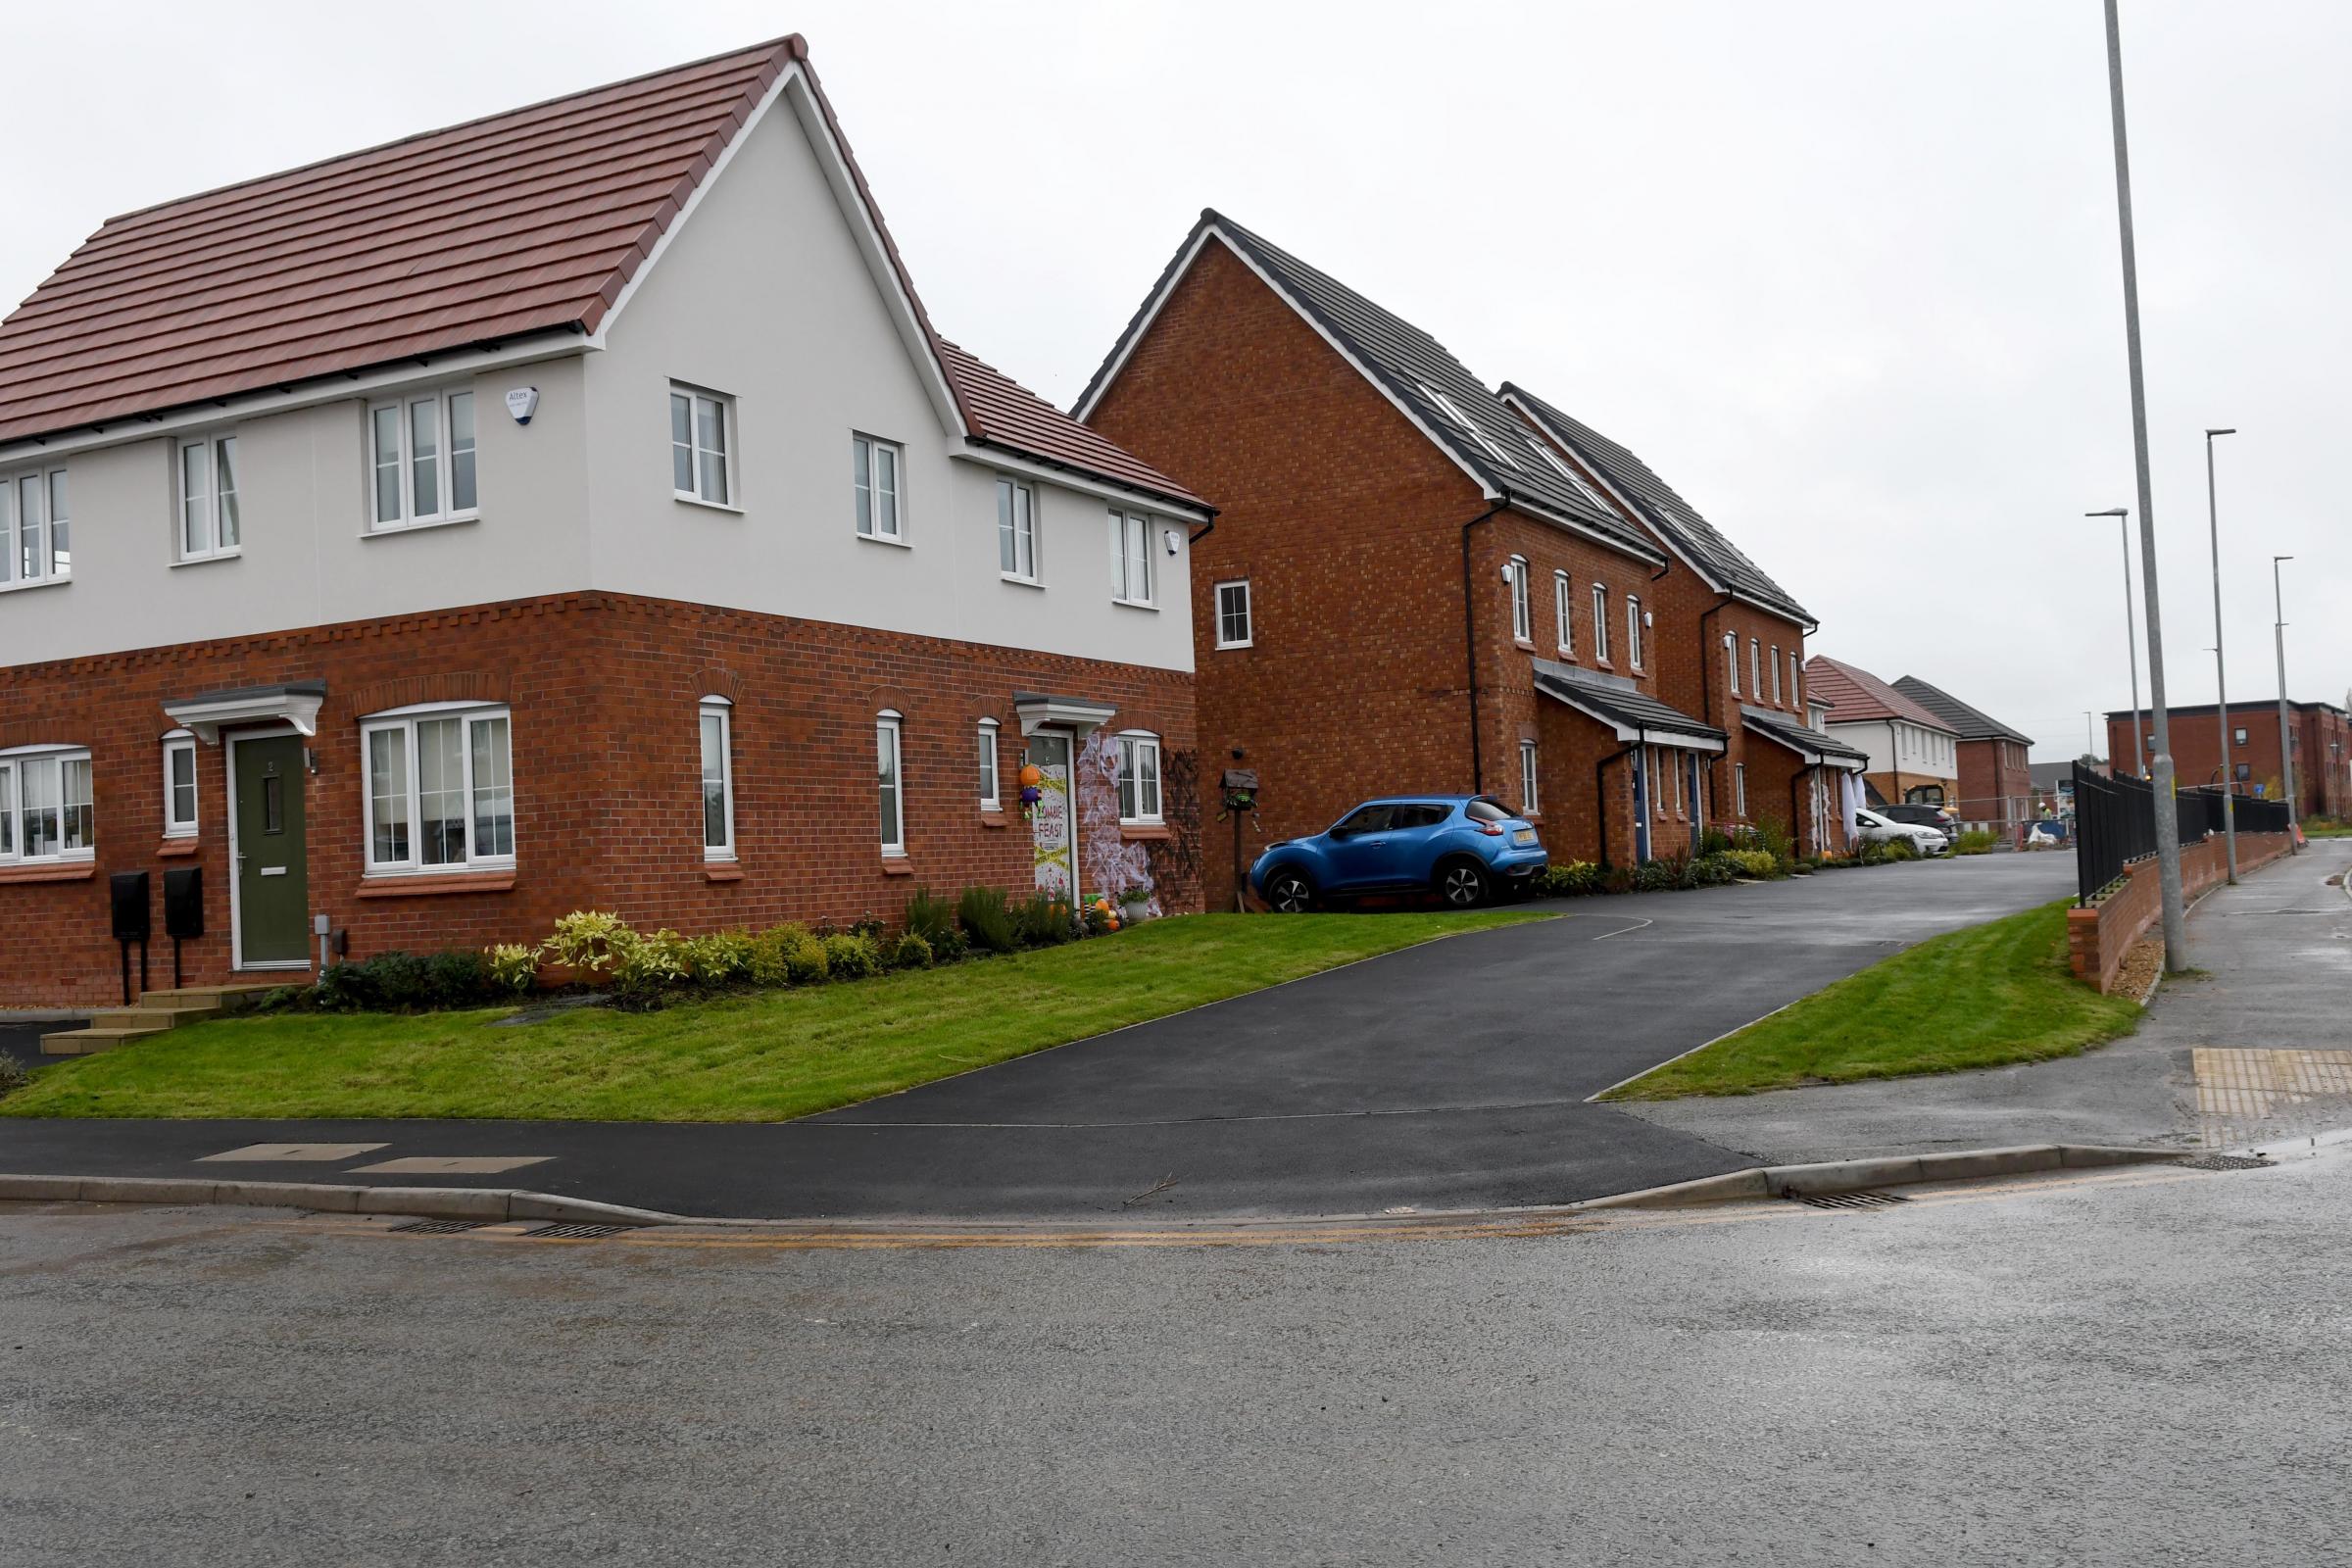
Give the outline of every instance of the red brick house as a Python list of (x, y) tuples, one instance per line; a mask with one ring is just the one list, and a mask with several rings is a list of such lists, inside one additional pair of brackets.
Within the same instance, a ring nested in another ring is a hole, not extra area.
[[(2295, 767), (2296, 808), (2299, 817), (2324, 816), (2340, 818), (2352, 813), (2352, 731), (2345, 709), (2325, 702), (2289, 702), (2287, 733)], [(2230, 781), (2237, 792), (2278, 798), (2286, 785), (2280, 753), (2278, 708), (2276, 700), (2230, 704)], [(2176, 775), (2182, 787), (2219, 784), (2223, 777), (2222, 744), (2215, 704), (2168, 708)], [(2127, 767), (2134, 757), (2132, 710), (2107, 713), (2109, 755)], [(2144, 709), (2136, 714), (2149, 757), (2154, 753), (2152, 722)]]
[[(1245, 824), (1245, 858), (1274, 839), (1320, 831), (1365, 796), (1401, 791), (1490, 792), (1538, 818), (1552, 856), (1626, 863), (1691, 844), (1712, 815), (1705, 763), (1725, 752), (1726, 731), (1662, 695), (1662, 660), (1677, 628), (1657, 612), (1660, 582), (1685, 569), (1430, 334), (1214, 211), (1202, 214), (1075, 406), (1079, 418), (1221, 508), (1215, 527), (1195, 543), (1197, 685), (1203, 777), (1235, 761), (1259, 773), (1258, 813)], [(1234, 882), (1221, 829), (1210, 828), (1203, 859), (1210, 904), (1230, 901)]]
[(1945, 722), (1957, 737), (1958, 790), (1950, 806), (1965, 827), (1986, 829), (2018, 843), (2036, 814), (2029, 760), (2032, 739), (1917, 677), (1906, 675), (1893, 682), (1894, 689)]
[(1944, 807), (1956, 802), (1959, 790), (1958, 733), (1951, 724), (1893, 686), (1861, 667), (1817, 654), (1806, 664), (1808, 700), (1827, 708), (1826, 732), (1865, 755), (1864, 782), (1870, 804), (1912, 804)]
[[(160, 933), (163, 872), (198, 869), (206, 930), (183, 953), (190, 984), (310, 968), (324, 937), (352, 954), (532, 940), (575, 906), (694, 932), (790, 917), (897, 916), (914, 885), (1153, 891), (1165, 910), (1198, 908), (1191, 549), (1214, 514), (1197, 494), (1035, 398), (935, 331), (796, 36), (110, 220), (0, 329), (0, 1004), (107, 1003), (117, 987), (108, 878), (147, 871)], [(1024, 758), (1044, 774), (1033, 813), (1018, 801)]]
[(1670, 556), (1672, 564), (1649, 588), (1661, 628), (1656, 661), (1659, 696), (1726, 732), (1726, 748), (1706, 760), (1709, 809), (1715, 819), (1747, 827), (1771, 822), (1794, 834), (1803, 854), (1839, 851), (1848, 837), (1841, 805), (1842, 777), (1862, 767), (1864, 754), (1821, 731), (1807, 706), (1803, 681), (1804, 640), (1817, 624), (1800, 604), (1634, 453), (1512, 382), (1502, 384), (1502, 399)]

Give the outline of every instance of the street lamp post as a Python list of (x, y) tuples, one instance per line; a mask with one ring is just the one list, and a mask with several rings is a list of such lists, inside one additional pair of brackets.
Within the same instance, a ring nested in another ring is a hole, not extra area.
[(2136, 775), (2147, 777), (2147, 764), (2138, 680), (2137, 639), (2132, 582), (2129, 509), (2118, 507), (2085, 514), (2086, 517), (2118, 517), (2123, 556), (2125, 596), (2127, 614), (2127, 654), (2132, 705), (2132, 734), (2137, 760)]
[(2298, 815), (2294, 763), (2291, 746), (2283, 653), (2282, 598), (2279, 580), (2279, 564), (2294, 559), (2290, 556), (2274, 556), (2275, 634), (2277, 654), (2279, 740), (2284, 787), (2288, 809), (2290, 852), (2294, 852)]
[(2149, 695), (2154, 727), (2153, 810), (2167, 970), (2178, 972), (2187, 967), (2178, 808), (2165, 688), (2161, 617), (2138, 305), (2122, 61), (2117, 0), (2104, 0), (2129, 371), (2142, 562), (2142, 582), (2148, 625)]
[(2234, 886), (2238, 879), (2238, 862), (2235, 839), (2230, 741), (2230, 714), (2227, 704), (2221, 585), (2219, 572), (2218, 509), (2213, 447), (2213, 438), (2236, 433), (2234, 428), (2207, 428), (2205, 446), (2208, 470), (2209, 521), (2212, 555), (2216, 635), (2217, 706), (2220, 733), (2228, 881)]

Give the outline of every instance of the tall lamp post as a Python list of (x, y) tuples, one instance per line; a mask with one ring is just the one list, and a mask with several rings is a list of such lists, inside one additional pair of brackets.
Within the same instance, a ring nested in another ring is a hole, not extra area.
[(2133, 721), (2132, 734), (2137, 761), (2136, 776), (2147, 777), (2147, 763), (2138, 681), (2137, 640), (2132, 582), (2129, 509), (2119, 507), (2085, 514), (2086, 517), (2118, 517), (2123, 554), (2125, 598), (2127, 613), (2127, 654), (2130, 672)]
[(2230, 747), (2231, 727), (2226, 692), (2222, 601), (2219, 567), (2218, 512), (2213, 444), (2214, 437), (2235, 434), (2235, 428), (2207, 428), (2204, 433), (2208, 472), (2209, 509), (2216, 630), (2217, 710), (2219, 720), (2228, 880), (2232, 886), (2238, 882), (2238, 862), (2234, 829), (2233, 789)]
[(2131, 402), (2135, 454), (2136, 496), (2141, 541), (2142, 582), (2148, 625), (2149, 694), (2154, 727), (2153, 810), (2167, 970), (2178, 972), (2187, 967), (2178, 808), (2165, 688), (2161, 618), (2136, 277), (2135, 247), (2132, 211), (2118, 0), (2104, 0)]
[(2283, 633), (2282, 599), (2279, 581), (2279, 564), (2294, 559), (2290, 556), (2275, 556), (2273, 560), (2275, 600), (2275, 637), (2277, 649), (2279, 739), (2284, 788), (2288, 808), (2290, 854), (2295, 849), (2298, 815), (2294, 761), (2291, 747), (2283, 654)]

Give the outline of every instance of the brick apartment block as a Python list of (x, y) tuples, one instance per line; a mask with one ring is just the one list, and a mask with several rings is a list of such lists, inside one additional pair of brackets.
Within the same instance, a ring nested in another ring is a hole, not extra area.
[[(148, 871), (159, 939), (166, 873), (200, 872), (206, 931), (183, 951), (188, 984), (309, 973), (318, 922), (353, 955), (536, 940), (565, 910), (593, 906), (692, 932), (790, 918), (897, 917), (913, 886), (1151, 892), (1164, 911), (1200, 908), (1191, 538), (1215, 515), (1201, 498), (1019, 388), (934, 330), (796, 37), (133, 213), (108, 222), (0, 327), (0, 1005), (105, 1004), (117, 987), (109, 878)], [(1043, 771), (1034, 813), (1019, 800), (1024, 757)]]
[[(2287, 732), (2295, 768), (2296, 808), (2300, 816), (2341, 817), (2352, 811), (2352, 735), (2345, 709), (2323, 702), (2289, 702)], [(2230, 704), (2230, 781), (2237, 792), (2278, 798), (2285, 785), (2278, 703), (2274, 700)], [(2169, 729), (2177, 778), (2182, 786), (2220, 784), (2225, 775), (2216, 704), (2168, 708)], [(2136, 766), (2132, 710), (2107, 712), (2109, 756), (2119, 770), (2131, 773)], [(2153, 727), (2144, 709), (2136, 716), (2148, 757), (2154, 756)]]
[[(1238, 758), (1260, 776), (1257, 816), (1244, 825), (1246, 856), (1278, 839), (1319, 831), (1366, 796), (1412, 791), (1490, 793), (1537, 817), (1555, 860), (1583, 858), (1620, 865), (1692, 845), (1705, 824), (1779, 821), (1816, 842), (1835, 825), (1835, 788), (1819, 781), (1860, 759), (1809, 726), (1798, 677), (1809, 617), (1626, 452), (1525, 396), (1507, 404), (1427, 333), (1213, 211), (1202, 216), (1077, 404), (1080, 418), (1220, 506), (1216, 527), (1196, 543), (1193, 581), (1202, 781)], [(1221, 827), (1206, 833), (1202, 877), (1212, 906), (1234, 896)], [(1757, 664), (1733, 692), (1719, 675), (1752, 641)]]

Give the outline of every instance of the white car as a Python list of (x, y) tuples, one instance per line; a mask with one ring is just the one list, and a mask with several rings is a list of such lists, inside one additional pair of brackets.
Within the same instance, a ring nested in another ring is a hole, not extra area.
[(1901, 840), (1908, 841), (1921, 858), (1933, 858), (1948, 853), (1951, 842), (1940, 829), (1898, 821), (1867, 808), (1856, 811), (1854, 822), (1856, 831), (1864, 844)]

